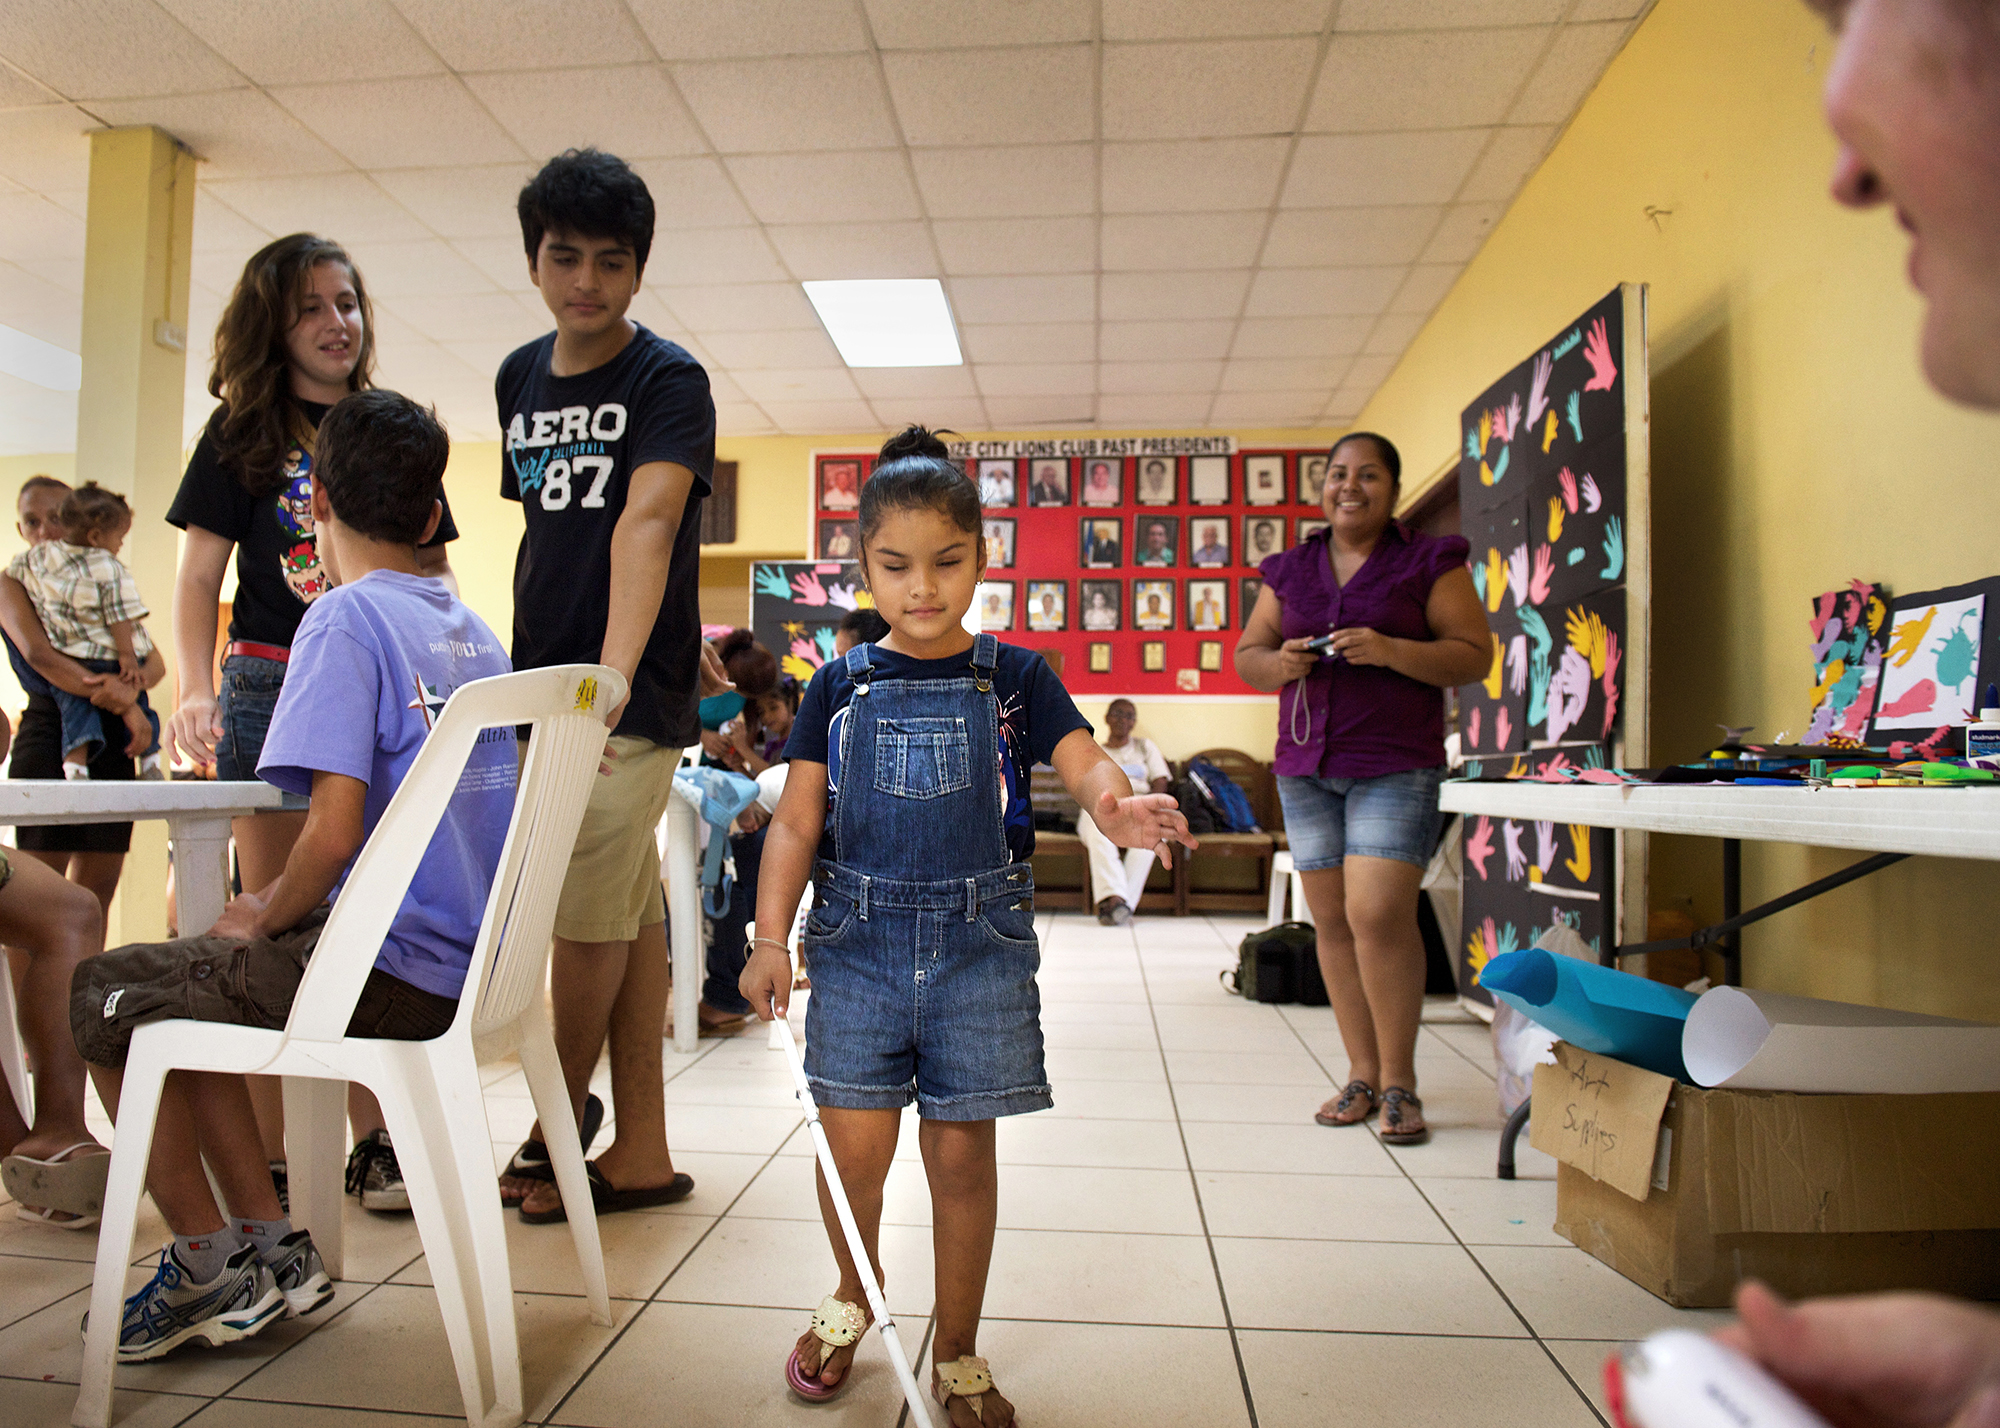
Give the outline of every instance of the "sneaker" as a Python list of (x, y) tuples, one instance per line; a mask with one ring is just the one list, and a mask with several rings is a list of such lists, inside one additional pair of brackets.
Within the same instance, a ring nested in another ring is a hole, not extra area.
[(268, 1166), (283, 1217), (289, 1217), (290, 1211), (288, 1187), (288, 1163), (284, 1161), (269, 1161)]
[(87, 763), (81, 763), (64, 761), (63, 770), (65, 779), (69, 781), (90, 781), (90, 775)]
[(303, 1317), (322, 1307), (334, 1297), (334, 1289), (308, 1231), (297, 1230), (279, 1240), (271, 1255), (262, 1261), (286, 1300), (286, 1317)]
[[(213, 1348), (253, 1336), (286, 1313), (286, 1298), (252, 1246), (246, 1245), (233, 1253), (216, 1279), (203, 1284), (193, 1283), (170, 1245), (163, 1250), (154, 1279), (125, 1302), (116, 1357), (122, 1363), (154, 1360), (197, 1338)], [(88, 1333), (88, 1314), (84, 1315), (83, 1330)]]
[(161, 781), (166, 779), (166, 774), (163, 770), (159, 752), (154, 752), (143, 756), (140, 763), (137, 777), (141, 780)]
[(381, 1212), (408, 1212), (410, 1203), (388, 1130), (378, 1129), (356, 1144), (347, 1163), (346, 1192), (357, 1195), (364, 1209)]

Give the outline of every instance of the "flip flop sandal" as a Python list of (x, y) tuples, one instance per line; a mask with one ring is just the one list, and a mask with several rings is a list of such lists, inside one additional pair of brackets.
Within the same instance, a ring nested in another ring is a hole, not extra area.
[[(525, 1140), (501, 1173), (503, 1178), (517, 1178), (552, 1183), (555, 1177), (544, 1141), (530, 1138)], [(604, 1106), (599, 1097), (593, 1093), (587, 1095), (583, 1118), (578, 1128), (581, 1151), (586, 1155), (604, 1120)], [(503, 1190), (501, 1197), (503, 1207), (519, 1206), (526, 1194), (511, 1196)]]
[[(963, 1397), (983, 1425), (983, 1395), (995, 1389), (988, 1362), (980, 1356), (966, 1355), (950, 1362), (934, 1364), (933, 1396), (949, 1417), (949, 1398)], [(1019, 1420), (1011, 1420), (1007, 1428), (1011, 1428)]]
[[(600, 1218), (607, 1214), (658, 1207), (684, 1200), (696, 1186), (693, 1177), (679, 1172), (667, 1185), (620, 1190), (613, 1186), (594, 1161), (589, 1161), (585, 1167), (592, 1194), (594, 1212)], [(567, 1209), (559, 1202), (553, 1209), (538, 1212), (520, 1211), (520, 1219), (527, 1224), (543, 1224), (567, 1222)]]
[[(1382, 1122), (1377, 1136), (1382, 1142), (1394, 1145), (1420, 1145), (1429, 1139), (1430, 1133), (1428, 1126), (1421, 1123), (1422, 1102), (1415, 1094), (1400, 1087), (1388, 1087), (1382, 1094)], [(1413, 1109), (1420, 1122), (1413, 1130), (1402, 1126), (1405, 1106)]]
[[(822, 1370), (831, 1350), (855, 1344), (863, 1335), (871, 1322), (864, 1304), (842, 1301), (830, 1295), (822, 1300), (812, 1317), (810, 1330), (829, 1350), (821, 1359)], [(798, 1350), (795, 1345), (786, 1363), (785, 1378), (792, 1391), (809, 1402), (825, 1402), (837, 1396), (851, 1382), (853, 1371), (851, 1359), (847, 1373), (830, 1387), (820, 1382), (817, 1371), (809, 1376), (802, 1368)]]
[(15, 1154), (0, 1160), (0, 1181), (9, 1196), (20, 1204), (95, 1219), (101, 1210), (110, 1161), (110, 1151), (90, 1140), (73, 1144), (46, 1160)]
[(71, 1215), (67, 1218), (58, 1218), (68, 1213), (48, 1208), (38, 1208), (18, 1203), (15, 1207), (16, 1217), (21, 1220), (67, 1230), (77, 1231), (93, 1228), (100, 1222), (99, 1214)]
[[(1330, 1115), (1323, 1109), (1315, 1111), (1314, 1121), (1323, 1126), (1338, 1127), (1363, 1123), (1376, 1113), (1378, 1100), (1375, 1090), (1364, 1081), (1354, 1080), (1344, 1087)], [(1361, 1115), (1350, 1117), (1346, 1115), (1355, 1102), (1365, 1097), (1367, 1101), (1367, 1108)]]

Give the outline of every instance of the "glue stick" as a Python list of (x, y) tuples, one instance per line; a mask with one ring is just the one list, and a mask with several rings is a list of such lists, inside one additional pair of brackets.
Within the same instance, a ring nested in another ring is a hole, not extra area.
[(1977, 766), (1992, 768), (2000, 767), (2000, 687), (1989, 684), (1979, 720), (1968, 725), (1966, 732), (1966, 759)]

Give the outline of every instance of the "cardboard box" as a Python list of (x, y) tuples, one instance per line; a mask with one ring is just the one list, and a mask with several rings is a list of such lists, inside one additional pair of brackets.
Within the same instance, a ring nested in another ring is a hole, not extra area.
[(1738, 1282), (1755, 1276), (1789, 1296), (1917, 1287), (1979, 1298), (2000, 1298), (2000, 1093), (1910, 1096), (1822, 1095), (1698, 1088), (1559, 1042), (1556, 1065), (1535, 1068), (1531, 1144), (1559, 1160), (1556, 1232), (1671, 1304), (1686, 1307), (1726, 1307)]

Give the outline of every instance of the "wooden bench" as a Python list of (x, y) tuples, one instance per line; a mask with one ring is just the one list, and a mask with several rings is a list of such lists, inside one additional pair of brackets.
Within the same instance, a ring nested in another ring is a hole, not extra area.
[[(1090, 897), (1088, 856), (1077, 833), (1037, 827), (1036, 850), (1030, 861), (1035, 882), (1037, 906), (1048, 908), (1095, 910)], [(1052, 768), (1038, 766), (1031, 775), (1030, 803), (1037, 814), (1057, 813), (1073, 826), (1079, 809)], [(1174, 875), (1156, 864), (1148, 879), (1138, 911), (1149, 913), (1181, 913)]]
[[(1283, 814), (1271, 766), (1234, 749), (1208, 749), (1196, 755), (1229, 776), (1246, 794), (1262, 833), (1214, 833), (1199, 835), (1201, 847), (1191, 854), (1179, 849), (1174, 872), (1174, 900), (1180, 916), (1195, 912), (1264, 912), (1267, 908), (1273, 856), (1289, 846), (1283, 830)], [(1178, 765), (1175, 778), (1185, 777), (1187, 764)]]

